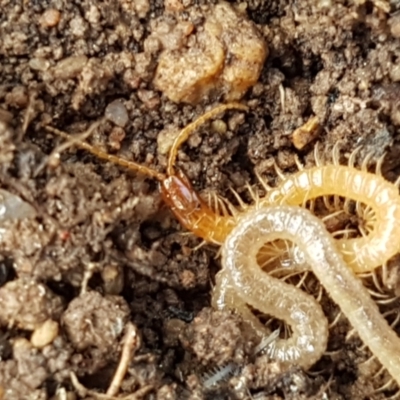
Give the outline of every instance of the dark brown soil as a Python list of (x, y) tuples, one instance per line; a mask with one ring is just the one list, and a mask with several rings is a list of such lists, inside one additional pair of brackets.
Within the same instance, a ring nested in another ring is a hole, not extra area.
[[(0, 392), (6, 400), (100, 398), (93, 392), (106, 393), (120, 358), (125, 325), (131, 320), (140, 334), (140, 342), (117, 395), (134, 399), (385, 399), (399, 389), (392, 386), (377, 392), (390, 378), (376, 365), (356, 335), (345, 339), (351, 328), (343, 317), (331, 330), (328, 352), (312, 371), (303, 371), (295, 366), (287, 371), (254, 351), (257, 343), (240, 318), (210, 309), (211, 284), (219, 267), (216, 248), (206, 246), (193, 250), (201, 241), (183, 230), (162, 202), (156, 183), (98, 159), (72, 146), (59, 147), (63, 141), (43, 128), (48, 125), (76, 135), (106, 116), (87, 141), (108, 152), (165, 171), (167, 155), (159, 150), (161, 134), (184, 127), (222, 99), (215, 93), (196, 105), (176, 104), (154, 89), (152, 82), (161, 48), (152, 32), (163, 23), (173, 27), (178, 19), (173, 10), (182, 7), (180, 18), (196, 15), (193, 25), (201, 23), (201, 14), (213, 1), (199, 0), (124, 0), (42, 1), (0, 0), (0, 182), (3, 200), (0, 204)], [(248, 0), (246, 12), (268, 44), (269, 54), (258, 82), (247, 93), (242, 101), (250, 106), (249, 114), (230, 111), (214, 124), (207, 123), (192, 136), (179, 154), (178, 167), (184, 171), (199, 192), (215, 191), (228, 197), (231, 186), (249, 200), (244, 183), (257, 184), (255, 169), (275, 184), (274, 159), (285, 173), (296, 171), (295, 154), (307, 165), (313, 164), (314, 140), (299, 151), (293, 146), (291, 134), (315, 114), (322, 128), (317, 137), (327, 150), (340, 140), (343, 156), (361, 145), (360, 160), (371, 152), (372, 162), (388, 151), (383, 167), (384, 175), (393, 182), (400, 173), (400, 3), (396, 1), (332, 0)], [(397, 264), (394, 260), (388, 297), (398, 295)], [(324, 296), (322, 304), (331, 322), (339, 310)], [(71, 372), (89, 391), (79, 390), (71, 383)], [(58, 323), (51, 329), (39, 330), (48, 319)], [(397, 301), (383, 307), (383, 311), (397, 310)], [(32, 331), (41, 335), (42, 345), (32, 338)], [(148, 386), (147, 394), (133, 396), (137, 391)], [(323, 156), (330, 160), (330, 149)]]

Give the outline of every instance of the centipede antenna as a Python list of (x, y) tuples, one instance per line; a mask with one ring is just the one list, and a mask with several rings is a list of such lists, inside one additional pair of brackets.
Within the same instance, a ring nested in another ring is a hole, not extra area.
[(320, 144), (318, 141), (315, 145), (314, 150), (314, 155), (315, 163), (317, 167), (320, 167), (322, 164), (319, 151), (320, 150), (319, 148)]
[(296, 165), (299, 171), (300, 171), (304, 170), (304, 166), (301, 162), (297, 153), (294, 157)]
[(69, 141), (72, 141), (72, 144), (80, 148), (85, 150), (99, 158), (123, 167), (133, 171), (138, 172), (150, 177), (154, 178), (160, 182), (167, 178), (165, 175), (157, 171), (137, 163), (130, 161), (124, 159), (107, 153), (101, 150), (94, 147), (89, 144), (62, 131), (57, 129), (50, 126), (46, 126), (45, 129)]
[(375, 169), (375, 173), (380, 176), (382, 176), (382, 167), (386, 154), (387, 153), (382, 154), (377, 161)]
[[(62, 136), (67, 139), (67, 141), (59, 145), (55, 148), (53, 150), (49, 156), (50, 163), (56, 155), (58, 160), (60, 154), (66, 150), (71, 147), (77, 142), (84, 142), (87, 138), (93, 134), (93, 133), (99, 126), (103, 121), (103, 119), (101, 119), (91, 124), (87, 130), (75, 136), (63, 136), (64, 134), (67, 135), (62, 131), (56, 130), (58, 135)], [(54, 133), (54, 129), (49, 126), (46, 128)]]
[(362, 146), (358, 146), (355, 150), (354, 149), (350, 155), (348, 162), (348, 166), (352, 168), (354, 168), (355, 164), (356, 158), (362, 148)]
[(226, 110), (231, 109), (237, 109), (247, 111), (248, 107), (242, 104), (238, 103), (229, 103), (227, 104), (219, 105), (207, 112), (202, 115), (194, 121), (181, 130), (177, 137), (175, 139), (170, 150), (168, 162), (167, 167), (167, 175), (170, 176), (174, 175), (174, 166), (179, 148), (187, 139), (191, 133), (204, 123), (206, 121), (214, 117), (220, 113)]
[(365, 172), (368, 172), (368, 166), (370, 161), (373, 156), (373, 153), (371, 152), (367, 154), (362, 162), (361, 166), (361, 170)]
[(334, 165), (340, 165), (340, 154), (339, 150), (340, 142), (339, 140), (338, 143), (337, 141), (333, 147), (332, 152), (332, 160)]

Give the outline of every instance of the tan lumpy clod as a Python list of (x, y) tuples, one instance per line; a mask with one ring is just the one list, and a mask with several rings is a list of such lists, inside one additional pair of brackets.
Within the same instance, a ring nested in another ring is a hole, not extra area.
[(195, 104), (212, 92), (224, 95), (226, 102), (240, 99), (249, 87), (257, 81), (268, 53), (267, 47), (256, 27), (245, 15), (236, 11), (230, 4), (223, 2), (211, 8), (203, 25), (197, 28), (188, 40), (187, 45), (176, 49), (165, 49), (161, 54), (153, 82), (156, 88), (164, 93), (171, 101)]

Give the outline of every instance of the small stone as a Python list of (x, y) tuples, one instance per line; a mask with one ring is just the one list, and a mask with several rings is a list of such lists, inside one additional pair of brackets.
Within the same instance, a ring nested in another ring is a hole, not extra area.
[(88, 61), (88, 58), (84, 55), (74, 56), (68, 57), (58, 62), (54, 69), (54, 77), (61, 79), (69, 79), (77, 77), (82, 71), (84, 67)]
[(204, 28), (195, 30), (189, 25), (182, 31), (183, 24), (178, 24), (167, 36), (173, 38), (185, 38), (185, 40), (174, 40), (175, 46), (164, 46), (165, 50), (161, 53), (153, 83), (156, 88), (161, 91), (172, 101), (195, 104), (212, 93), (222, 94), (228, 102), (240, 99), (250, 87), (257, 82), (268, 53), (267, 46), (254, 24), (243, 14), (234, 9), (229, 3), (221, 2), (210, 9), (209, 14), (205, 16)]
[(390, 29), (392, 36), (396, 38), (400, 38), (400, 14), (397, 14), (390, 18), (388, 22), (390, 27)]
[(35, 329), (31, 337), (31, 343), (34, 347), (38, 348), (42, 348), (49, 344), (53, 342), (54, 339), (58, 336), (59, 328), (58, 323), (48, 318), (42, 325)]
[(41, 326), (47, 319), (58, 319), (63, 309), (63, 303), (60, 297), (56, 295), (48, 288), (43, 284), (27, 279), (17, 279), (7, 283), (0, 288), (0, 324), (4, 326), (14, 326), (24, 330), (35, 330)]
[(320, 132), (320, 127), (318, 117), (314, 116), (308, 120), (305, 124), (295, 130), (292, 135), (292, 142), (295, 147), (300, 150), (304, 148), (308, 144), (317, 137)]
[(211, 129), (215, 132), (221, 135), (226, 134), (227, 130), (227, 125), (223, 120), (219, 119), (212, 121), (211, 125)]
[(157, 138), (157, 151), (159, 154), (166, 155), (170, 150), (176, 137), (178, 136), (179, 132), (179, 130), (172, 126), (171, 126), (164, 129), (160, 132), (158, 133)]
[(50, 63), (49, 61), (39, 57), (35, 58), (30, 59), (29, 63), (29, 67), (33, 70), (41, 71), (45, 71), (50, 67)]
[(116, 100), (106, 106), (105, 115), (106, 119), (110, 121), (116, 125), (120, 127), (125, 127), (129, 120), (128, 112), (127, 111), (125, 106), (122, 102), (121, 100)]
[(55, 9), (47, 9), (42, 15), (40, 18), (40, 23), (42, 27), (46, 28), (50, 28), (55, 26), (58, 25), (59, 21), (60, 21), (61, 15), (60, 11), (59, 11)]

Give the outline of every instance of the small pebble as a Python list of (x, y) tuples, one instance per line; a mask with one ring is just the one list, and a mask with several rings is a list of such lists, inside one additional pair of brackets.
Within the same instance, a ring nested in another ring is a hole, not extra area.
[(397, 14), (390, 18), (388, 22), (389, 22), (390, 29), (392, 36), (396, 38), (400, 38), (400, 13), (397, 13)]
[(60, 11), (59, 11), (55, 9), (47, 9), (42, 15), (40, 19), (40, 23), (42, 27), (46, 28), (50, 28), (55, 26), (58, 25), (59, 21), (60, 21), (61, 15)]
[(68, 57), (58, 62), (54, 69), (54, 77), (61, 79), (69, 79), (77, 77), (82, 71), (89, 59), (84, 55), (79, 55), (75, 56)]
[(41, 71), (45, 71), (50, 67), (50, 63), (49, 61), (39, 57), (38, 58), (34, 58), (30, 59), (29, 63), (29, 67), (33, 70)]
[(59, 331), (59, 327), (58, 323), (48, 318), (42, 325), (35, 329), (31, 337), (31, 343), (34, 347), (38, 348), (42, 348), (49, 344), (53, 342), (53, 341), (58, 335)]
[(295, 147), (300, 150), (304, 148), (308, 144), (317, 137), (320, 132), (320, 127), (318, 117), (314, 116), (308, 120), (305, 124), (295, 130), (292, 135), (292, 142)]
[(227, 133), (227, 125), (223, 120), (219, 119), (216, 120), (212, 121), (211, 126), (212, 130), (217, 133), (222, 135)]
[(124, 285), (124, 278), (123, 269), (118, 265), (111, 264), (113, 265), (106, 265), (102, 271), (101, 276), (103, 280), (104, 285), (104, 289), (107, 294), (116, 295), (120, 294), (122, 292)]
[(121, 100), (116, 100), (106, 106), (105, 115), (106, 119), (107, 119), (116, 125), (120, 127), (125, 127), (129, 120), (128, 112), (127, 111), (125, 106), (122, 102)]
[(157, 138), (157, 151), (159, 154), (166, 155), (170, 150), (175, 139), (178, 135), (179, 134), (179, 130), (171, 126), (164, 129), (160, 132), (158, 133)]
[(121, 144), (126, 135), (124, 129), (118, 126), (115, 126), (112, 130), (109, 137), (110, 146), (115, 150), (120, 150), (121, 146)]
[(0, 223), (7, 220), (12, 220), (28, 218), (32, 218), (36, 216), (36, 212), (34, 208), (28, 203), (24, 201), (18, 196), (7, 191), (3, 189), (0, 189)]

